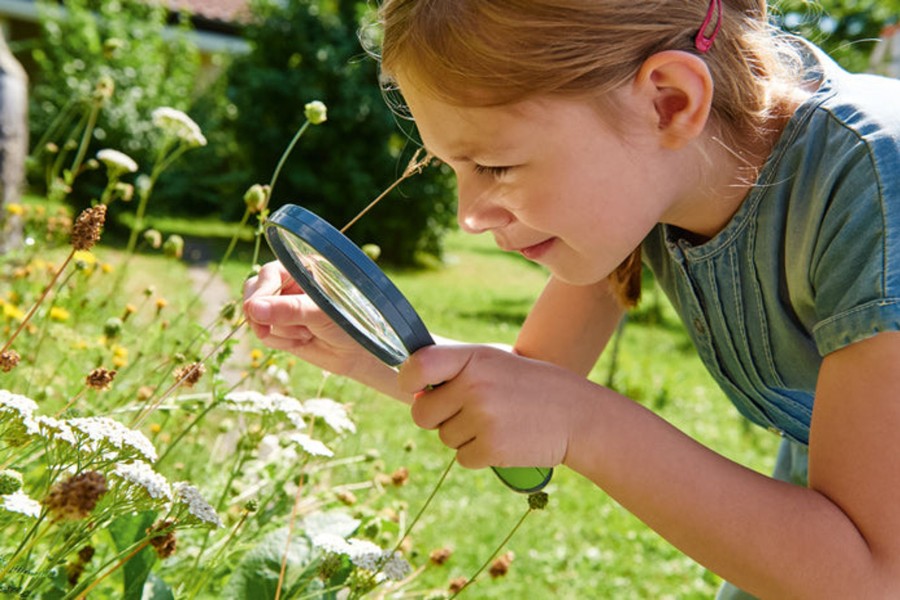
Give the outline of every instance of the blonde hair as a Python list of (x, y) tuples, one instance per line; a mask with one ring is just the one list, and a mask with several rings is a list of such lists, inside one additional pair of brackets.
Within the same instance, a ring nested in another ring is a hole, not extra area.
[[(384, 0), (379, 12), (384, 36), (381, 47), (382, 74), (388, 85), (399, 73), (414, 79), (420, 87), (444, 101), (461, 105), (503, 105), (542, 95), (601, 98), (603, 94), (631, 81), (647, 58), (663, 50), (696, 51), (693, 41), (710, 7), (710, 0), (409, 0)], [(798, 60), (790, 46), (777, 40), (767, 22), (765, 0), (722, 0), (721, 29), (710, 51), (703, 55), (715, 83), (711, 114), (723, 143), (735, 148), (739, 139), (763, 134), (765, 124), (780, 104), (772, 90), (791, 79)], [(640, 255), (628, 258), (610, 278), (625, 306), (634, 306), (640, 294)]]

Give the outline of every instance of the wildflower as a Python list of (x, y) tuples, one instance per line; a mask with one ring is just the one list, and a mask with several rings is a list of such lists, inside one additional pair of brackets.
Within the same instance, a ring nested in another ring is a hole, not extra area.
[(453, 594), (459, 593), (462, 589), (468, 585), (468, 580), (464, 577), (457, 577), (452, 579), (449, 583), (448, 590)]
[(7, 512), (17, 513), (36, 518), (40, 515), (41, 509), (40, 503), (34, 500), (20, 490), (6, 495), (0, 496), (0, 506)]
[(492, 578), (496, 578), (504, 576), (508, 573), (511, 563), (514, 558), (514, 553), (510, 551), (496, 558), (492, 563), (489, 570), (489, 573)]
[(61, 307), (53, 306), (50, 310), (49, 314), (49, 318), (54, 321), (60, 322), (64, 322), (68, 320), (71, 316), (69, 311)]
[(92, 370), (86, 377), (85, 383), (89, 387), (96, 390), (103, 391), (110, 389), (112, 383), (117, 373), (117, 371), (99, 367)]
[(178, 502), (187, 506), (188, 512), (202, 523), (207, 523), (219, 527), (224, 526), (213, 508), (202, 496), (198, 489), (186, 482), (178, 482), (173, 485), (173, 489)]
[(305, 104), (304, 109), (306, 119), (312, 124), (315, 125), (321, 124), (327, 120), (327, 109), (325, 104), (320, 101), (312, 101)]
[(25, 314), (23, 311), (13, 304), (5, 302), (0, 301), (0, 304), (2, 304), (2, 308), (3, 316), (8, 319), (21, 321), (24, 318)]
[(9, 372), (19, 364), (21, 357), (15, 350), (7, 350), (0, 353), (0, 371)]
[(266, 206), (269, 198), (270, 190), (270, 185), (253, 184), (244, 195), (244, 201), (248, 211), (251, 213), (260, 213)]
[(290, 435), (288, 439), (298, 445), (308, 454), (315, 456), (331, 457), (335, 455), (325, 444), (317, 440), (312, 439), (308, 435), (301, 433), (297, 433)]
[(99, 241), (101, 232), (105, 221), (107, 209), (105, 205), (102, 204), (86, 209), (79, 214), (72, 228), (71, 237), (71, 243), (75, 250), (88, 250), (92, 247)]
[(188, 115), (181, 111), (170, 107), (161, 107), (154, 110), (152, 114), (152, 122), (166, 134), (177, 138), (191, 147), (205, 146), (207, 141), (200, 128)]
[(165, 477), (153, 470), (151, 466), (145, 462), (139, 460), (129, 463), (118, 463), (113, 470), (112, 473), (126, 482), (142, 488), (152, 499), (160, 499), (165, 498), (171, 501), (172, 495), (170, 486)]
[(155, 229), (147, 229), (143, 234), (144, 241), (154, 249), (159, 249), (162, 245), (162, 236), (161, 232)]
[(372, 261), (377, 261), (381, 254), (381, 248), (376, 244), (371, 243), (365, 244), (360, 248)]
[(176, 550), (177, 541), (174, 529), (175, 521), (171, 519), (163, 519), (155, 523), (150, 527), (146, 529), (146, 533), (150, 536), (150, 543), (154, 548), (159, 558), (164, 559), (173, 555)]
[(405, 467), (401, 467), (394, 471), (391, 475), (391, 481), (395, 486), (399, 487), (404, 485), (408, 482), (409, 476), (409, 470)]
[(279, 412), (290, 416), (296, 416), (299, 420), (299, 415), (304, 413), (304, 405), (298, 400), (289, 396), (276, 393), (264, 394), (252, 390), (232, 392), (226, 395), (225, 399), (235, 411), (259, 414), (273, 414)]
[(0, 390), (0, 421), (5, 421), (4, 415), (7, 414), (21, 419), (26, 417), (30, 418), (34, 412), (38, 410), (38, 406), (34, 401), (27, 397), (4, 390)]
[(530, 510), (541, 510), (545, 508), (548, 504), (549, 498), (548, 494), (544, 492), (536, 492), (528, 495), (528, 502)]
[(53, 486), (43, 503), (51, 514), (54, 521), (67, 520), (79, 520), (87, 517), (96, 506), (98, 502), (108, 489), (106, 479), (103, 474), (96, 471), (88, 471), (73, 476)]
[(430, 553), (429, 558), (431, 563), (439, 566), (443, 565), (449, 560), (452, 555), (453, 551), (449, 548), (444, 547), (444, 548), (435, 549)]
[(25, 211), (25, 207), (23, 205), (16, 203), (11, 203), (6, 205), (6, 209), (7, 213), (13, 216), (20, 216), (24, 215)]
[(257, 348), (255, 348), (250, 351), (251, 366), (255, 368), (260, 366), (260, 362), (263, 356), (263, 352)]
[(356, 504), (358, 500), (355, 494), (354, 494), (349, 490), (339, 490), (335, 493), (335, 497), (343, 504), (347, 506), (351, 506)]
[(41, 436), (45, 439), (62, 442), (72, 448), (78, 448), (78, 441), (70, 426), (65, 421), (61, 421), (53, 417), (40, 415), (34, 417), (34, 421)]
[(155, 302), (156, 311), (157, 315), (168, 305), (168, 301), (164, 298), (160, 297)]
[(381, 572), (389, 579), (393, 581), (401, 581), (406, 575), (410, 573), (412, 569), (410, 565), (402, 556), (399, 552), (395, 552), (385, 561), (385, 556), (382, 556)]
[(92, 252), (80, 250), (75, 252), (73, 256), (76, 266), (80, 270), (85, 270), (89, 267), (93, 267), (98, 261)]
[(122, 319), (115, 317), (111, 317), (104, 322), (103, 330), (104, 334), (107, 338), (112, 339), (117, 337), (120, 335), (123, 325)]
[(133, 313), (137, 312), (137, 307), (130, 303), (125, 306), (121, 319), (124, 323)]
[(117, 150), (107, 148), (98, 151), (96, 157), (106, 166), (109, 178), (114, 179), (123, 173), (135, 173), (138, 169), (138, 164), (129, 156)]
[(113, 357), (112, 361), (114, 366), (118, 368), (122, 368), (128, 364), (128, 349), (122, 346), (118, 345), (113, 345)]
[(130, 429), (108, 417), (82, 417), (67, 420), (68, 424), (77, 437), (92, 446), (109, 446), (116, 449), (138, 454), (150, 462), (154, 462), (157, 458), (157, 453), (151, 442), (141, 433)]
[(321, 418), (337, 433), (348, 431), (352, 433), (356, 431), (355, 425), (347, 416), (346, 408), (333, 400), (324, 398), (306, 400), (303, 404), (305, 412)]
[(168, 237), (163, 245), (163, 252), (166, 256), (179, 259), (183, 256), (184, 246), (184, 240), (180, 235), (174, 234)]
[(151, 386), (145, 386), (140, 387), (137, 391), (137, 399), (142, 402), (145, 402), (151, 398), (152, 398), (155, 392), (155, 388)]
[(95, 87), (94, 94), (94, 98), (98, 103), (102, 103), (106, 100), (112, 97), (115, 87), (113, 79), (107, 75), (102, 75)]
[(9, 469), (0, 471), (0, 495), (6, 495), (14, 493), (18, 491), (22, 488), (23, 481), (21, 473), (17, 471)]
[(186, 365), (175, 370), (174, 375), (175, 380), (181, 385), (188, 388), (192, 388), (200, 379), (205, 372), (205, 366), (199, 362), (196, 362)]
[(114, 193), (113, 198), (121, 198), (125, 202), (131, 202), (134, 196), (135, 191), (135, 187), (132, 183), (116, 182), (112, 189)]

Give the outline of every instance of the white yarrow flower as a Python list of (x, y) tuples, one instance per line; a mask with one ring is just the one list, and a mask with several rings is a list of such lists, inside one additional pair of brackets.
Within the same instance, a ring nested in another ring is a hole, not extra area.
[(61, 441), (69, 446), (74, 448), (78, 446), (78, 441), (70, 426), (64, 421), (59, 420), (53, 417), (43, 415), (34, 417), (34, 421), (40, 434), (46, 438), (55, 441)]
[(198, 519), (202, 522), (211, 524), (217, 527), (222, 527), (223, 523), (216, 513), (214, 508), (204, 499), (197, 488), (187, 482), (177, 482), (172, 487), (178, 502), (187, 505), (189, 513)]
[(226, 395), (225, 399), (232, 409), (238, 412), (245, 412), (259, 414), (272, 414), (279, 412), (289, 415), (300, 415), (304, 413), (304, 406), (300, 401), (292, 397), (276, 393), (264, 394), (251, 390), (232, 392)]
[(30, 398), (4, 390), (0, 390), (0, 415), (6, 413), (23, 417), (30, 417), (34, 412), (38, 410), (38, 405)]
[(288, 436), (288, 439), (301, 447), (303, 451), (310, 455), (315, 456), (331, 457), (335, 455), (325, 444), (320, 441), (316, 440), (305, 434), (301, 433), (295, 433)]
[(96, 157), (101, 162), (106, 166), (111, 176), (123, 173), (135, 173), (138, 169), (138, 164), (129, 156), (117, 150), (109, 148), (98, 151)]
[(312, 536), (310, 540), (314, 548), (329, 553), (342, 555), (349, 554), (350, 546), (344, 538), (338, 535), (330, 533), (320, 533)]
[(303, 403), (303, 407), (306, 413), (322, 418), (335, 432), (340, 433), (347, 431), (352, 432), (356, 431), (355, 424), (348, 418), (345, 406), (333, 400), (325, 398), (320, 398), (316, 399), (310, 399)]
[(104, 444), (110, 445), (117, 449), (135, 451), (151, 463), (157, 460), (157, 453), (151, 442), (142, 433), (128, 428), (113, 419), (105, 417), (87, 417), (71, 419), (67, 421), (77, 437), (84, 437), (94, 447)]
[(370, 541), (354, 538), (347, 540), (349, 548), (347, 553), (352, 563), (361, 568), (372, 571), (377, 571), (381, 564), (381, 559), (384, 552), (378, 545)]
[(41, 509), (40, 503), (32, 499), (20, 490), (11, 494), (0, 496), (0, 500), (2, 500), (2, 508), (7, 511), (17, 513), (36, 518), (40, 515)]
[(182, 111), (169, 107), (161, 107), (154, 110), (152, 114), (153, 123), (167, 134), (176, 137), (191, 147), (205, 146), (207, 141), (200, 128), (187, 114)]
[[(412, 571), (412, 567), (407, 560), (403, 558), (400, 552), (395, 552), (392, 556), (385, 561), (381, 568), (381, 570), (387, 578), (393, 581), (401, 581)], [(388, 556), (386, 552), (382, 558)]]
[(156, 499), (165, 498), (171, 500), (172, 494), (170, 486), (165, 477), (155, 471), (146, 463), (142, 461), (136, 461), (131, 463), (121, 463), (117, 464), (113, 471), (113, 474), (128, 482), (144, 489), (151, 498)]

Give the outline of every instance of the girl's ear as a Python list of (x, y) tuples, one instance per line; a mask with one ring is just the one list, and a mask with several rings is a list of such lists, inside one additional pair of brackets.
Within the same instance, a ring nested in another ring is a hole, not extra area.
[(653, 114), (663, 146), (670, 149), (679, 149), (700, 135), (708, 122), (713, 96), (713, 81), (707, 65), (701, 58), (687, 52), (673, 50), (660, 52), (652, 55), (643, 63), (634, 81), (635, 91), (653, 107)]

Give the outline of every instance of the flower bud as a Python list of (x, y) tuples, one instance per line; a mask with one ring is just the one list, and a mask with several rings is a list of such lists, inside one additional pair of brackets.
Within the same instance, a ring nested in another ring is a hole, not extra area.
[(23, 480), (21, 473), (17, 471), (8, 469), (0, 471), (0, 495), (5, 495), (14, 493), (22, 488)]
[(166, 256), (172, 257), (178, 259), (182, 258), (184, 247), (184, 240), (180, 235), (174, 234), (167, 238), (163, 246), (163, 251)]
[(317, 101), (312, 101), (306, 104), (304, 108), (306, 118), (311, 124), (316, 125), (323, 123), (327, 120), (327, 109), (324, 103)]
[(266, 206), (268, 201), (270, 189), (268, 185), (254, 184), (247, 191), (244, 196), (244, 201), (247, 208), (250, 213), (257, 213), (262, 211)]

